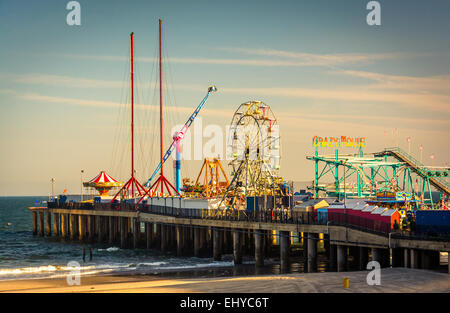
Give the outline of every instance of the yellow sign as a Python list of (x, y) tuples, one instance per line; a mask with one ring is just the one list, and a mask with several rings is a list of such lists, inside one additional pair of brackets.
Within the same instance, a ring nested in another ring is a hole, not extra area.
[(356, 147), (361, 148), (366, 147), (366, 144), (365, 137), (349, 137), (345, 136), (335, 137), (326, 137), (314, 136), (313, 139), (313, 146), (316, 147)]

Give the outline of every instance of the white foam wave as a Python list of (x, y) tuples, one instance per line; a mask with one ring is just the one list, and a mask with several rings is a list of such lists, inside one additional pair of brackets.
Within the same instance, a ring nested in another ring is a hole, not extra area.
[[(134, 263), (116, 263), (94, 264), (80, 265), (80, 275), (82, 276), (116, 272), (124, 272), (138, 270), (146, 272), (146, 268), (152, 271), (178, 270), (195, 269), (217, 267), (226, 267), (233, 266), (233, 261), (224, 261), (208, 263), (184, 264), (177, 265), (169, 260), (166, 261), (161, 261)], [(0, 281), (11, 280), (33, 279), (44, 278), (59, 278), (66, 277), (74, 268), (69, 266), (61, 265), (47, 265), (45, 266), (28, 267), (18, 268), (0, 269)]]
[(121, 249), (118, 247), (110, 247), (106, 249), (98, 249), (98, 251), (102, 251), (113, 252), (118, 251)]
[(226, 267), (233, 266), (233, 261), (224, 261), (220, 262), (206, 263), (201, 264), (185, 265), (180, 265), (160, 267), (154, 268), (157, 269), (171, 270), (182, 269), (197, 269), (201, 268), (220, 267)]

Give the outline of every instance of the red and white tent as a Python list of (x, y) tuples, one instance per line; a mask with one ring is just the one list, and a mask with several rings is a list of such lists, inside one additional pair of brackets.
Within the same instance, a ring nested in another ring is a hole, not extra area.
[(101, 171), (96, 177), (89, 181), (89, 183), (117, 183), (118, 181), (113, 178), (104, 171)]
[(88, 182), (82, 183), (86, 187), (90, 187), (94, 188), (99, 192), (101, 196), (106, 196), (111, 188), (123, 186), (123, 182), (120, 182), (111, 177), (111, 176), (104, 171), (101, 171), (99, 174)]

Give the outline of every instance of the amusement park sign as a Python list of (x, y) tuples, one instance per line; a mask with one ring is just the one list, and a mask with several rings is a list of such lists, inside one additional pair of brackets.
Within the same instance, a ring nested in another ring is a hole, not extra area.
[(326, 137), (314, 136), (313, 139), (313, 146), (316, 147), (360, 147), (362, 148), (366, 146), (366, 144), (365, 137), (349, 137), (345, 136), (335, 137)]

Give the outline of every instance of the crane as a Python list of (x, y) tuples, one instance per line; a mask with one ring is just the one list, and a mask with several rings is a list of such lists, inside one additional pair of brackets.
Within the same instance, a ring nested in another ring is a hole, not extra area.
[[(191, 125), (206, 102), (210, 94), (217, 91), (216, 85), (212, 85), (208, 87), (208, 91), (206, 95), (200, 103), (186, 122), (180, 131), (176, 133), (171, 144), (165, 153), (163, 157), (163, 162), (164, 164), (174, 150), (180, 143), (184, 138), (185, 135)], [(162, 165), (160, 161), (155, 170), (151, 176), (145, 184), (145, 187), (151, 187), (151, 182), (155, 176), (160, 170)], [(177, 167), (177, 172), (179, 171), (179, 167)], [(148, 195), (149, 190), (145, 193)], [(142, 197), (139, 202), (144, 198)]]

